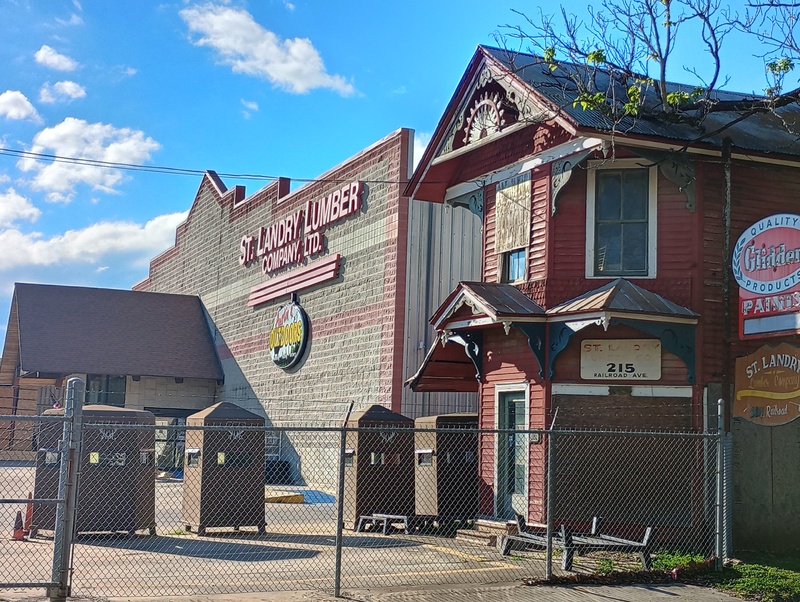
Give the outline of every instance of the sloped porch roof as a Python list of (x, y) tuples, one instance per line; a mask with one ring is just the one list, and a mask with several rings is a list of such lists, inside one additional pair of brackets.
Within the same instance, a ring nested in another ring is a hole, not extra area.
[[(690, 381), (694, 380), (694, 328), (699, 318), (698, 314), (659, 295), (620, 278), (546, 310), (513, 285), (481, 282), (461, 282), (436, 311), (430, 321), (440, 335), (428, 352), (419, 369), (405, 384), (415, 391), (447, 391), (468, 392), (477, 391), (481, 376), (481, 330), (502, 324), (507, 334), (513, 325), (528, 337), (529, 346), (539, 362), (543, 375), (546, 363), (548, 378), (552, 378), (553, 361), (567, 346), (574, 333), (589, 325), (598, 324), (606, 328), (612, 323), (626, 324), (661, 340), (665, 348), (682, 358), (688, 364)], [(549, 330), (550, 353), (545, 359), (544, 328)], [(465, 305), (471, 307), (471, 315), (462, 309)]]

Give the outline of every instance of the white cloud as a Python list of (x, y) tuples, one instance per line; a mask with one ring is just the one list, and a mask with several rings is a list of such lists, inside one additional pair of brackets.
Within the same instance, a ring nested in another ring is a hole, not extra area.
[(432, 134), (425, 132), (417, 132), (414, 137), (413, 162), (414, 170), (416, 168), (430, 142)]
[[(140, 131), (127, 128), (116, 128), (108, 124), (90, 123), (80, 119), (69, 117), (57, 125), (43, 130), (34, 137), (31, 152), (96, 161), (136, 164), (140, 164), (150, 159), (152, 153), (160, 148), (160, 144)], [(69, 163), (57, 161), (46, 164), (30, 157), (18, 160), (17, 167), (24, 172), (35, 172), (31, 187), (35, 190), (47, 192), (46, 200), (50, 202), (70, 202), (77, 184), (85, 184), (103, 192), (115, 192), (115, 186), (122, 182), (125, 176), (123, 171), (94, 165)]]
[(8, 90), (0, 94), (0, 115), (4, 115), (6, 118), (18, 120), (28, 119), (40, 123), (41, 119), (36, 110), (27, 98), (22, 92), (14, 90)]
[(16, 192), (14, 188), (10, 188), (4, 193), (0, 193), (0, 228), (11, 226), (15, 221), (24, 220), (34, 222), (40, 217), (41, 211), (37, 208), (27, 199)]
[(83, 24), (83, 19), (77, 14), (73, 13), (68, 20), (56, 18), (56, 22), (61, 25), (68, 26), (72, 26), (79, 25)]
[(34, 55), (36, 62), (43, 65), (59, 71), (73, 71), (79, 66), (76, 61), (64, 55), (58, 53), (51, 47), (47, 45), (43, 45)]
[(349, 95), (355, 92), (354, 87), (341, 76), (328, 74), (320, 55), (308, 38), (284, 39), (257, 23), (246, 10), (209, 3), (184, 9), (180, 13), (192, 33), (200, 35), (194, 43), (199, 46), (207, 46), (216, 50), (222, 63), (230, 65), (234, 72), (265, 78), (277, 86), (294, 93), (304, 93), (316, 88), (329, 88), (343, 95)]
[(100, 222), (79, 230), (73, 230), (48, 238), (39, 233), (24, 233), (17, 229), (0, 230), (0, 270), (38, 266), (59, 266), (81, 264), (97, 265), (101, 268), (111, 260), (122, 260), (138, 265), (145, 265), (154, 256), (174, 244), (176, 227), (186, 220), (188, 212), (161, 215), (143, 224), (131, 222)]
[(40, 91), (40, 101), (46, 103), (53, 103), (60, 100), (83, 98), (87, 95), (84, 87), (72, 81), (66, 80), (57, 82), (51, 86), (48, 82), (43, 85)]
[(296, 7), (294, 3), (284, 0), (284, 6), (290, 11), (294, 11)]
[(257, 102), (253, 101), (247, 101), (243, 99), (241, 99), (241, 103), (248, 109), (253, 111), (257, 111), (259, 110), (259, 106)]

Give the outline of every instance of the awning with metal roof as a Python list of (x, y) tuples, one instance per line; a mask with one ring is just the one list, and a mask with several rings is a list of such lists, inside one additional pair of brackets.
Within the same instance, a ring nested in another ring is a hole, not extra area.
[(555, 359), (568, 345), (573, 334), (590, 325), (601, 325), (605, 329), (614, 324), (625, 325), (659, 339), (665, 349), (682, 359), (687, 367), (689, 381), (693, 383), (695, 378), (695, 331), (699, 316), (692, 310), (674, 303), (658, 294), (638, 286), (622, 278), (618, 278), (612, 282), (562, 303), (547, 310), (549, 355), (547, 359), (548, 367), (548, 378), (552, 378)]
[(430, 321), (440, 336), (428, 352), (416, 374), (406, 381), (406, 385), (416, 392), (431, 391), (470, 392), (477, 391), (482, 377), (481, 353), (483, 329), (501, 325), (507, 335), (513, 327), (524, 333), (537, 360), (542, 374), (544, 365), (545, 313), (543, 308), (517, 288), (510, 284), (477, 282), (460, 282), (454, 290), (436, 311)]
[[(572, 336), (587, 326), (600, 325), (605, 329), (616, 324), (628, 326), (660, 340), (664, 348), (683, 360), (687, 366), (689, 382), (695, 382), (695, 331), (699, 316), (691, 310), (619, 277), (613, 281), (546, 310), (513, 285), (481, 282), (460, 282), (429, 320), (440, 336), (428, 352), (416, 374), (405, 382), (415, 392), (432, 391), (470, 392), (477, 390), (482, 377), (481, 366), (483, 330), (501, 325), (507, 335), (513, 327), (526, 334), (530, 348), (539, 362), (541, 376), (552, 378), (555, 359), (567, 347)], [(550, 352), (545, 354), (545, 339)]]

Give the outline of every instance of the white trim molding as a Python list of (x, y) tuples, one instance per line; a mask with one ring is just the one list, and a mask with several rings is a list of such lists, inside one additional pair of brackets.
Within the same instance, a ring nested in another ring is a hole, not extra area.
[[(657, 224), (658, 168), (654, 165), (650, 165), (643, 159), (618, 159), (614, 161), (589, 161), (587, 171), (586, 216), (585, 278), (590, 279), (604, 279), (620, 277), (654, 279), (657, 274)], [(606, 274), (596, 275), (594, 271), (595, 259), (595, 223), (596, 191), (596, 175), (598, 170), (607, 169), (644, 169), (649, 170), (648, 195), (648, 263), (646, 275)]]

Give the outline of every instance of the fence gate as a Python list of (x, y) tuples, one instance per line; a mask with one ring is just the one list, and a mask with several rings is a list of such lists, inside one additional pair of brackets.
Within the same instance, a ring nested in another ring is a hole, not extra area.
[[(28, 460), (13, 459), (14, 454), (8, 454), (9, 458), (1, 461), (0, 480), (0, 525), (2, 532), (0, 539), (0, 588), (50, 588), (58, 584), (53, 578), (53, 565), (54, 547), (52, 538), (33, 541), (30, 537), (30, 528), (34, 507), (54, 510), (64, 503), (56, 497), (35, 497), (34, 469)], [(0, 435), (6, 440), (12, 436), (29, 438), (44, 425), (51, 425), (57, 428), (63, 424), (63, 418), (53, 417), (41, 418), (30, 416), (2, 416), (0, 418)], [(37, 462), (50, 462), (57, 468), (60, 462), (58, 451), (54, 450), (37, 458)]]

